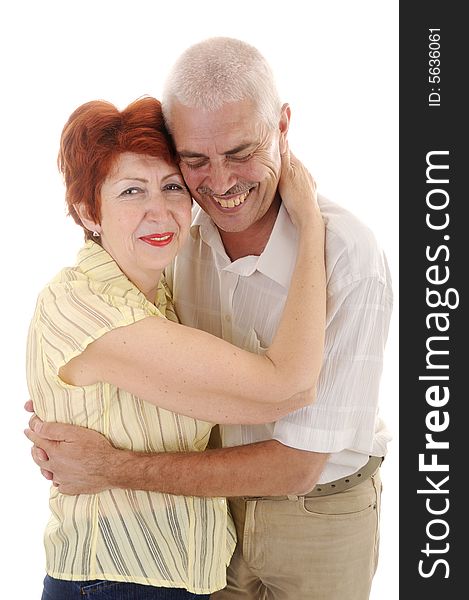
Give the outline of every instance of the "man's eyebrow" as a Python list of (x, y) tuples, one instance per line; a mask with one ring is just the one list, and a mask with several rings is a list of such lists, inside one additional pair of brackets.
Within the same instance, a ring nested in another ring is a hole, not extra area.
[(245, 150), (253, 146), (253, 142), (248, 142), (243, 144), (242, 144), (232, 149), (227, 151), (223, 154), (228, 155), (236, 154)]
[(189, 158), (207, 158), (207, 156), (203, 154), (194, 152), (187, 150), (181, 150), (177, 152), (180, 157)]
[[(222, 153), (224, 155), (231, 155), (235, 154), (254, 146), (253, 142), (248, 142), (239, 145), (231, 149), (227, 150)], [(188, 150), (181, 149), (183, 150), (178, 151), (179, 156), (183, 158), (208, 158), (206, 155)]]

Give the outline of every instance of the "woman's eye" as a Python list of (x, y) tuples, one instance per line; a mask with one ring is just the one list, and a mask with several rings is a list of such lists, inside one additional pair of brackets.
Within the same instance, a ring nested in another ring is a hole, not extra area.
[(186, 187), (176, 183), (169, 183), (171, 184), (167, 184), (164, 188), (164, 190), (175, 191), (184, 191), (187, 189)]
[(139, 188), (135, 187), (131, 187), (126, 189), (121, 193), (121, 196), (128, 196), (137, 194), (141, 192), (142, 190)]

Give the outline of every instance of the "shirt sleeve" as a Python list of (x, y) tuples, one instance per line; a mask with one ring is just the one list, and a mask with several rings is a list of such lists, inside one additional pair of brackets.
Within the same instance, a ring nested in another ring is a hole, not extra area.
[(58, 376), (59, 369), (84, 351), (88, 345), (106, 333), (118, 327), (126, 326), (137, 322), (146, 317), (155, 316), (164, 317), (160, 311), (137, 294), (123, 293), (119, 289), (114, 294), (112, 288), (101, 283), (84, 279), (50, 284), (43, 292), (38, 301), (36, 326), (40, 336), (45, 360), (54, 375)]
[(392, 307), (392, 295), (389, 283), (378, 277), (368, 277), (348, 284), (328, 298), (328, 320), (324, 361), (318, 382), (316, 399), (313, 404), (288, 415), (275, 424), (273, 438), (287, 446), (310, 451), (333, 453), (346, 449), (370, 454), (372, 446), (378, 407), (379, 385), (382, 369), (384, 349), (387, 337)]

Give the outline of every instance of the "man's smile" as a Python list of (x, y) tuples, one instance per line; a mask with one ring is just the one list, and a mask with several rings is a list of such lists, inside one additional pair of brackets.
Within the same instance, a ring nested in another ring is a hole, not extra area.
[(233, 208), (238, 206), (244, 203), (250, 192), (250, 189), (242, 194), (238, 195), (234, 195), (219, 197), (212, 195), (212, 198), (223, 208)]

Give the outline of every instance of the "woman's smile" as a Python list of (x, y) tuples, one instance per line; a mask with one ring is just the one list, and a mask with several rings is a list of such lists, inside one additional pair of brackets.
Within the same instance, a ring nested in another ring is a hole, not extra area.
[(174, 237), (174, 232), (167, 232), (165, 233), (156, 233), (144, 236), (138, 237), (141, 241), (150, 245), (151, 246), (159, 247), (168, 245), (173, 241)]

